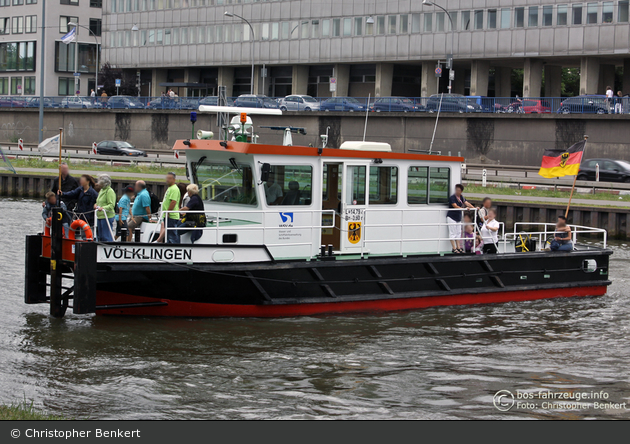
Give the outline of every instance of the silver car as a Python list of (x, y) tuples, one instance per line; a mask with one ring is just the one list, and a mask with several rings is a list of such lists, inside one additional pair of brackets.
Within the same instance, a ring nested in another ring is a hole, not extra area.
[(279, 101), (279, 106), (280, 110), (285, 111), (320, 111), (320, 102), (310, 96), (306, 95), (289, 95)]
[(93, 102), (89, 99), (84, 97), (69, 96), (64, 98), (61, 103), (61, 108), (81, 108), (85, 109), (88, 108), (93, 108), (94, 106)]

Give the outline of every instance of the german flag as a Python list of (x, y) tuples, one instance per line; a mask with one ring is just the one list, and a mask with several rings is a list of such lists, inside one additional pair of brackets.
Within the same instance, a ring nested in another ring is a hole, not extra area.
[(571, 146), (568, 150), (545, 150), (543, 155), (542, 164), (538, 174), (546, 178), (552, 178), (570, 175), (577, 175), (579, 171), (586, 142), (585, 139)]

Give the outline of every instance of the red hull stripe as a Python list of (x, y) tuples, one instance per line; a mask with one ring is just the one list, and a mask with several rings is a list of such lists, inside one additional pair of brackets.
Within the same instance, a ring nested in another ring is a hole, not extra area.
[(402, 298), (340, 302), (289, 304), (283, 305), (240, 305), (201, 303), (142, 297), (99, 291), (97, 295), (97, 306), (105, 305), (156, 302), (168, 302), (165, 306), (96, 310), (98, 315), (130, 315), (186, 317), (284, 317), (339, 313), (381, 312), (411, 310), (439, 306), (469, 305), (523, 301), (562, 297), (589, 296), (600, 296), (606, 293), (606, 286), (590, 286), (584, 287), (534, 290), (528, 291), (507, 291), (478, 294), (470, 294), (409, 298)]
[[(557, 156), (555, 157), (544, 155), (542, 161), (541, 168), (547, 168), (560, 167), (562, 160), (561, 156)], [(571, 153), (565, 164), (567, 166), (580, 164), (582, 158), (583, 152), (581, 151), (575, 153)]]

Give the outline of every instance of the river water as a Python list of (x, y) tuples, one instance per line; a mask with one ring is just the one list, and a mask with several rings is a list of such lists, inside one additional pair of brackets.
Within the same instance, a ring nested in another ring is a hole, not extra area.
[(61, 320), (48, 317), (48, 306), (23, 304), (24, 236), (41, 228), (41, 207), (37, 201), (0, 199), (0, 281), (2, 308), (0, 312), (0, 403), (11, 403), (26, 399), (48, 411), (78, 418), (107, 419), (307, 419), (316, 418), (357, 419), (630, 418), (629, 411), (610, 406), (594, 409), (594, 402), (579, 406), (516, 405), (506, 414), (493, 406), (494, 393), (505, 388), (515, 393), (566, 393), (572, 391), (605, 393), (608, 402), (630, 402), (629, 348), (630, 306), (630, 246), (617, 242), (611, 266), (612, 285), (605, 297), (539, 301), (483, 306), (426, 309), (421, 311), (370, 315), (307, 317), (275, 320), (259, 319), (167, 319), (76, 316), (71, 313)]

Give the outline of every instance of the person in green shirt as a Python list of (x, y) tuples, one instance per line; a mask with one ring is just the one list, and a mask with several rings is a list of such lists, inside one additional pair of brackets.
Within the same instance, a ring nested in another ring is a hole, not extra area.
[[(167, 243), (171, 243), (176, 244), (180, 242), (178, 232), (176, 228), (179, 221), (179, 205), (181, 198), (181, 193), (176, 183), (176, 174), (172, 172), (169, 172), (166, 177), (167, 190), (162, 203), (162, 229), (160, 235), (157, 240), (157, 242), (164, 242), (165, 232)], [(167, 230), (165, 230), (165, 222)]]
[(116, 200), (116, 195), (114, 191), (111, 187), (111, 177), (105, 174), (100, 174), (97, 182), (100, 189), (94, 208), (97, 210), (97, 236), (99, 241), (104, 242), (113, 242), (112, 231), (111, 227), (114, 221), (115, 212), (114, 211)]

